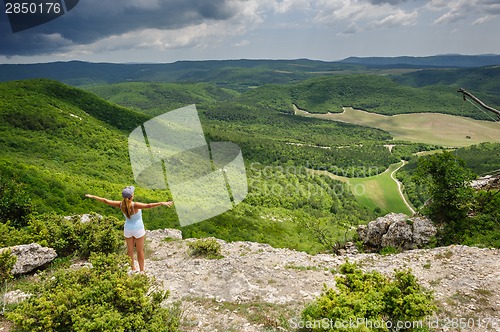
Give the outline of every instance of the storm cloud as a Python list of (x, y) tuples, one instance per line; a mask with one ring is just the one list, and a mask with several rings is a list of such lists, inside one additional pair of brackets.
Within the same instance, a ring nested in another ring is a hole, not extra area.
[(113, 36), (117, 36), (131, 32), (149, 29), (168, 30), (176, 30), (206, 22), (223, 20), (227, 20), (237, 14), (239, 9), (238, 5), (239, 1), (223, 0), (200, 1), (196, 0), (123, 0), (118, 2), (113, 0), (87, 0), (79, 2), (76, 8), (57, 19), (34, 28), (13, 34), (4, 10), (0, 23), (0, 54), (9, 55), (47, 54), (67, 51), (77, 45), (86, 45)]
[(0, 14), (0, 56), (7, 62), (72, 60), (109, 61), (113, 62), (144, 61), (160, 62), (187, 59), (261, 58), (283, 58), (304, 57), (327, 59), (336, 59), (353, 55), (428, 55), (444, 53), (500, 53), (500, 46), (494, 32), (500, 29), (500, 3), (495, 0), (235, 0), (81, 0), (75, 8), (59, 18), (27, 30), (13, 33), (3, 10)]

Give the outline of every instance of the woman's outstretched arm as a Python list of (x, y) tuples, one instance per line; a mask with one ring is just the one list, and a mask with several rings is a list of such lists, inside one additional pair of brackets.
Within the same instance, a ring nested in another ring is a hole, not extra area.
[(85, 197), (94, 199), (98, 201), (102, 202), (110, 206), (119, 208), (121, 202), (119, 201), (115, 201), (104, 198), (97, 196), (89, 194), (86, 194)]
[(169, 207), (173, 205), (173, 201), (169, 201), (167, 202), (148, 203), (145, 203), (135, 202), (135, 207), (139, 209), (147, 209), (156, 207), (160, 206), (164, 206)]

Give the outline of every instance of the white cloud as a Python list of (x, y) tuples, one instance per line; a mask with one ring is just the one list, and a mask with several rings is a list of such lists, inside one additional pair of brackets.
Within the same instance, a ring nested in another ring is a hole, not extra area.
[(417, 23), (418, 14), (416, 11), (412, 12), (407, 12), (399, 10), (394, 13), (386, 17), (377, 23), (376, 24), (377, 27), (384, 27), (386, 28), (394, 26), (404, 26), (413, 25)]
[(483, 24), (487, 22), (491, 21), (497, 17), (494, 15), (486, 15), (488, 16), (484, 16), (477, 19), (473, 22), (473, 25), (478, 25)]
[(272, 3), (272, 7), (276, 13), (284, 13), (289, 12), (293, 10), (305, 11), (309, 11), (311, 9), (312, 5), (312, 1), (310, 0), (277, 0)]
[(352, 25), (342, 34), (359, 32), (367, 29), (382, 28), (401, 25), (410, 25), (415, 24), (418, 17), (417, 11), (406, 11), (401, 8), (392, 5), (386, 2), (382, 2), (379, 4), (373, 4), (368, 2), (353, 0), (320, 0), (318, 3), (317, 13), (315, 19), (317, 23), (328, 25), (334, 25), (342, 21), (351, 22), (348, 24), (356, 24), (356, 30)]
[(443, 12), (434, 22), (434, 24), (447, 24), (469, 19), (473, 20), (472, 24), (476, 25), (488, 22), (500, 16), (500, 3), (496, 0), (460, 0), (456, 1), (440, 0), (432, 0), (424, 7), (428, 10), (436, 12)]

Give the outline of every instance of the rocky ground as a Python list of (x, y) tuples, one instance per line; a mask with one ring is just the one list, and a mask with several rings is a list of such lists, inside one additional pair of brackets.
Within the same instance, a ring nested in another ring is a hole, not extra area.
[[(390, 255), (368, 254), (351, 254), (337, 255), (326, 254), (312, 255), (288, 249), (277, 249), (265, 244), (249, 242), (236, 242), (230, 243), (220, 240), (223, 258), (217, 259), (196, 258), (192, 256), (188, 244), (195, 239), (183, 239), (179, 230), (157, 230), (146, 232), (146, 269), (148, 275), (156, 278), (159, 287), (170, 290), (169, 302), (180, 302), (183, 310), (181, 331), (241, 331), (246, 332), (269, 331), (298, 331), (300, 313), (308, 303), (321, 293), (324, 286), (334, 287), (334, 276), (341, 264), (348, 260), (356, 263), (366, 271), (375, 270), (391, 276), (396, 268), (410, 268), (423, 286), (433, 291), (439, 310), (429, 322), (432, 331), (500, 331), (500, 250), (457, 246), (412, 250)], [(0, 332), (10, 331), (8, 322), (0, 321)]]
[(183, 312), (183, 331), (285, 331), (294, 330), (298, 316), (305, 305), (319, 295), (324, 285), (334, 286), (334, 274), (339, 266), (347, 260), (356, 262), (365, 270), (375, 270), (391, 276), (395, 268), (410, 268), (424, 287), (433, 291), (440, 310), (430, 322), (433, 331), (500, 331), (500, 250), (458, 246), (413, 250), (391, 255), (364, 254), (337, 256), (326, 254), (312, 255), (287, 249), (277, 249), (265, 244), (246, 242), (227, 243), (219, 240), (224, 258), (218, 259), (192, 258), (188, 245), (193, 239), (171, 240), (170, 236), (177, 237), (165, 231), (148, 231), (147, 238), (146, 267), (148, 275), (156, 277), (159, 283), (171, 292), (170, 301), (182, 300)]

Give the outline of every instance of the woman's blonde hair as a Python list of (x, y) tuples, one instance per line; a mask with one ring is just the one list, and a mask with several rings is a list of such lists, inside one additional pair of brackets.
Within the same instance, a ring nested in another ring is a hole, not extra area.
[(130, 219), (131, 215), (135, 214), (134, 213), (134, 211), (132, 201), (132, 197), (128, 198), (123, 198), (120, 208), (127, 218)]

